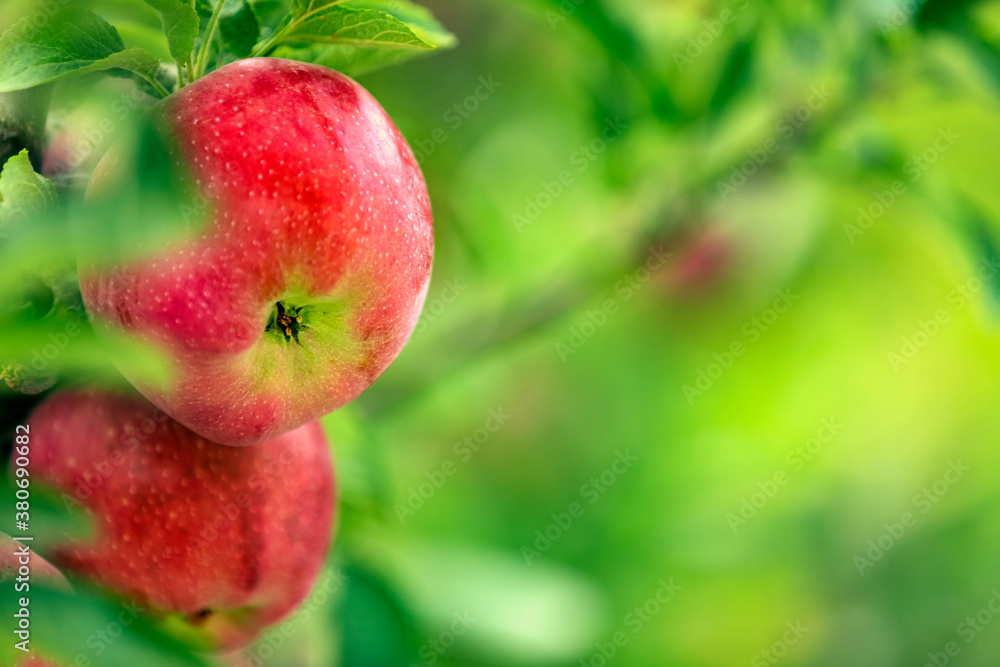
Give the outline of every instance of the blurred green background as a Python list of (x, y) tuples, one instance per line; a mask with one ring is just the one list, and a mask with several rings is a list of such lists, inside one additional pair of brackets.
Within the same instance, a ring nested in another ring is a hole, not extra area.
[[(435, 211), (437, 249), (434, 276), (420, 326), (397, 362), (355, 403), (325, 418), (337, 459), (341, 497), (336, 546), (309, 612), (226, 664), (284, 667), (530, 666), (993, 665), (1000, 650), (1000, 336), (1000, 265), (996, 248), (1000, 233), (1000, 2), (543, 0), (424, 1), (461, 42), (455, 50), (359, 77), (405, 133), (424, 169)], [(141, 43), (139, 19), (122, 36)]]

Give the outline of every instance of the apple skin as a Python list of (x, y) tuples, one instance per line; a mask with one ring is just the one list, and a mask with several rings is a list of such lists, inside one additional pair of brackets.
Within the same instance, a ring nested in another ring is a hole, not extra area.
[[(15, 579), (21, 565), (18, 550), (21, 543), (17, 542), (9, 535), (0, 531), (0, 584), (4, 584)], [(29, 564), (32, 579), (44, 581), (50, 586), (69, 591), (71, 588), (69, 583), (59, 570), (32, 549), (30, 553), (30, 560)], [(29, 547), (32, 543), (28, 542)]]
[[(137, 260), (110, 266), (81, 266), (82, 295), (92, 320), (162, 350), (172, 362), (172, 379), (160, 385), (147, 384), (126, 366), (120, 369), (147, 398), (178, 421), (214, 442), (241, 447), (267, 440), (317, 418), (353, 400), (383, 372), (401, 350), (416, 325), (429, 283), (433, 251), (432, 217), (425, 182), (410, 148), (378, 103), (356, 82), (327, 68), (275, 58), (255, 58), (229, 64), (177, 92), (158, 107), (160, 121), (203, 198), (205, 226), (192, 237)], [(93, 202), (129, 172), (119, 151), (111, 150), (97, 167), (87, 195)], [(294, 339), (272, 324), (279, 301), (284, 309), (296, 308), (303, 320)]]
[(231, 448), (211, 443), (165, 415), (140, 396), (124, 396), (102, 391), (71, 391), (50, 395), (30, 416), (33, 452), (30, 468), (32, 481), (50, 484), (74, 501), (79, 502), (95, 520), (96, 534), (92, 543), (66, 541), (55, 546), (48, 555), (62, 570), (93, 581), (138, 604), (152, 619), (199, 648), (227, 650), (247, 644), (264, 628), (282, 619), (305, 599), (323, 565), (330, 541), (334, 503), (334, 481), (328, 445), (319, 423), (314, 422), (253, 448)]
[(61, 667), (61, 666), (51, 662), (49, 662), (41, 658), (32, 656), (33, 657), (21, 658), (15, 661), (14, 667)]

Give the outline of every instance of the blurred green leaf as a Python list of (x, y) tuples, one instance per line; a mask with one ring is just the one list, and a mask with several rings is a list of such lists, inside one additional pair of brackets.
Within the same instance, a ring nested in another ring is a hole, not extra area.
[(320, 421), (331, 445), (336, 463), (338, 483), (338, 496), (341, 509), (340, 521), (346, 524), (384, 518), (390, 505), (389, 496), (390, 485), (384, 459), (384, 444), (380, 442), (369, 421), (351, 404), (323, 417)]
[(740, 39), (727, 55), (719, 80), (709, 103), (709, 115), (718, 115), (726, 110), (736, 97), (748, 89), (751, 84), (751, 76), (753, 64), (754, 46), (753, 36), (749, 35)]
[(199, 31), (199, 19), (194, 7), (194, 0), (143, 0), (161, 14), (164, 30), (166, 34), (171, 55), (180, 64), (186, 63), (192, 54)]
[(981, 4), (981, 0), (926, 0), (919, 8), (917, 16), (917, 24), (922, 27), (940, 27), (947, 26), (957, 20), (967, 16), (975, 6)]
[(122, 129), (116, 142), (103, 158), (85, 201), (71, 206), (69, 214), (75, 241), (75, 251), (84, 263), (128, 258), (136, 259), (144, 253), (157, 251), (167, 244), (189, 238), (205, 220), (210, 203), (203, 197), (180, 160), (174, 142), (161, 134), (156, 114), (137, 114), (132, 123)]
[(439, 541), (432, 542), (404, 542), (384, 543), (375, 548), (390, 580), (414, 605), (428, 640), (448, 628), (460, 618), (466, 627), (450, 653), (468, 656), (479, 662), (495, 662), (502, 664), (562, 664), (577, 659), (597, 640), (608, 621), (603, 599), (596, 585), (583, 574), (552, 564), (540, 562), (529, 564), (517, 554)]
[(994, 90), (1000, 91), (1000, 48), (984, 38), (971, 22), (965, 21), (954, 21), (951, 26), (951, 31), (961, 38), (961, 42), (970, 52), (974, 61), (980, 66), (980, 70), (992, 83)]
[(347, 578), (346, 590), (339, 614), (339, 623), (344, 629), (341, 667), (400, 667), (417, 661), (417, 633), (414, 619), (397, 593), (381, 578), (357, 566), (344, 567), (343, 573)]
[(203, 20), (208, 20), (219, 1), (225, 2), (219, 16), (219, 33), (223, 46), (224, 53), (229, 54), (235, 58), (244, 58), (249, 56), (260, 37), (260, 24), (252, 6), (247, 0), (198, 0), (197, 5), (199, 14)]
[(119, 34), (113, 26), (93, 12), (67, 8), (42, 23), (27, 17), (6, 31), (0, 39), (0, 92), (24, 89), (72, 76), (99, 71), (127, 70), (156, 87), (155, 78), (160, 62), (145, 50), (136, 48), (126, 50)]
[[(32, 548), (42, 553), (47, 553), (52, 546), (70, 540), (77, 541), (93, 539), (94, 530), (92, 521), (75, 498), (43, 485), (29, 477), (32, 481), (30, 488), (30, 517), (28, 534), (32, 537)], [(0, 482), (0, 494), (5, 498), (13, 498), (17, 488), (12, 480), (5, 477)], [(20, 535), (23, 533), (15, 530), (13, 525), (7, 525), (1, 532), (7, 532), (12, 535)], [(13, 521), (13, 514), (5, 520)]]
[(58, 370), (78, 378), (85, 378), (91, 383), (99, 381), (109, 382), (120, 381), (120, 377), (108, 360), (124, 364), (149, 382), (161, 382), (169, 370), (166, 360), (153, 349), (135, 342), (115, 337), (111, 331), (100, 337), (77, 315), (70, 313), (59, 313), (41, 320), (30, 322), (20, 322), (0, 317), (0, 326), (7, 327), (3, 338), (3, 362), (6, 366), (13, 362), (41, 373), (48, 373)]
[(17, 220), (26, 218), (57, 203), (58, 197), (55, 188), (49, 180), (35, 173), (28, 156), (28, 150), (23, 150), (20, 154), (9, 159), (0, 172), (0, 243), (6, 237), (8, 226), (15, 224)]
[(282, 0), (251, 0), (251, 4), (254, 12), (257, 17), (262, 28), (273, 30), (279, 25), (281, 21), (288, 13), (287, 3)]
[[(11, 227), (17, 224), (30, 224), (31, 218), (57, 205), (58, 198), (55, 188), (50, 181), (34, 172), (26, 149), (19, 154), (9, 159), (0, 174), (0, 244), (8, 237)], [(15, 320), (10, 325), (15, 331), (19, 320), (29, 321), (44, 318), (52, 309), (56, 300), (54, 284), (63, 287), (59, 272), (43, 265), (35, 267), (49, 279), (49, 285), (36, 273), (26, 276), (21, 289), (4, 291), (0, 297), (0, 306), (4, 309), (0, 316), (0, 321), (7, 318)], [(5, 349), (0, 361), (0, 376), (8, 387), (25, 394), (37, 394), (53, 386), (57, 378), (57, 370), (48, 366), (37, 369), (16, 359), (11, 349)], [(61, 289), (60, 296), (67, 296)]]
[(113, 22), (126, 44), (131, 44), (144, 49), (162, 61), (169, 61), (172, 57), (162, 26), (149, 26), (144, 22), (125, 19), (117, 19)]
[(144, 615), (148, 610), (144, 606), (131, 601), (106, 598), (96, 594), (83, 585), (74, 584), (76, 591), (71, 593), (33, 586), (31, 602), (33, 641), (45, 655), (51, 655), (66, 664), (80, 664), (78, 657), (86, 658), (90, 664), (105, 667), (135, 667), (142, 665), (161, 667), (209, 667), (209, 662), (159, 631)]

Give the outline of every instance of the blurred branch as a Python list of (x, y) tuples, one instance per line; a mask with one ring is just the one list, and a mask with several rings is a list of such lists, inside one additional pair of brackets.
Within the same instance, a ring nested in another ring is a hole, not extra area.
[[(401, 367), (394, 376), (381, 380), (378, 391), (362, 396), (365, 413), (383, 417), (416, 401), (429, 389), (441, 383), (487, 355), (500, 354), (523, 343), (612, 289), (617, 281), (640, 266), (645, 258), (635, 259), (634, 254), (626, 261), (619, 262), (599, 272), (555, 285), (535, 296), (520, 296), (508, 300), (499, 313), (489, 305), (439, 336), (433, 347), (448, 353), (428, 355), (434, 368), (418, 364), (408, 367), (404, 374)], [(490, 321), (500, 322), (494, 327), (487, 326)]]
[[(481, 311), (441, 335), (433, 346), (439, 350), (447, 350), (447, 354), (432, 355), (434, 368), (416, 364), (380, 382), (379, 391), (362, 397), (365, 411), (383, 416), (404, 408), (421, 397), (426, 390), (490, 354), (500, 354), (538, 334), (554, 323), (567, 317), (611, 289), (617, 280), (637, 268), (641, 262), (636, 256), (652, 239), (660, 238), (676, 225), (677, 220), (693, 209), (707, 196), (715, 196), (715, 184), (726, 177), (733, 165), (728, 164), (700, 173), (694, 182), (686, 184), (677, 197), (656, 212), (654, 225), (648, 226), (641, 237), (633, 241), (634, 250), (628, 260), (616, 263), (601, 271), (588, 273), (554, 286), (539, 294), (510, 300), (497, 315), (492, 305), (484, 305)], [(862, 108), (858, 101), (880, 88), (874, 82), (879, 76), (863, 58), (863, 51), (859, 51), (852, 64), (859, 75), (852, 77), (849, 89), (840, 92), (827, 110), (797, 132), (767, 164), (762, 171), (773, 172), (785, 168), (793, 157), (820, 147), (831, 133), (840, 127)], [(745, 63), (753, 46), (748, 42), (737, 44), (732, 71), (727, 77), (727, 88), (738, 91), (748, 74)], [(594, 26), (599, 37), (609, 26), (599, 9), (580, 13), (585, 25)], [(733, 110), (734, 92), (717, 99), (717, 113), (724, 114)], [(637, 57), (637, 46), (620, 37), (623, 54), (629, 59)], [(501, 323), (492, 328), (484, 324), (495, 319)], [(798, 106), (791, 106), (785, 113), (794, 112)]]

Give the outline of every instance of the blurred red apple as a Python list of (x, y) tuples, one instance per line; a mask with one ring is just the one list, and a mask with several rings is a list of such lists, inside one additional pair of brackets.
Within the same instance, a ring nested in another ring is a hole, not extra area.
[[(236, 61), (189, 85), (163, 103), (159, 116), (206, 201), (206, 228), (196, 237), (134, 262), (81, 271), (83, 295), (91, 317), (161, 349), (174, 361), (174, 378), (165, 386), (147, 386), (128, 368), (121, 369), (151, 401), (192, 430), (215, 442), (237, 446), (261, 442), (300, 426), (353, 400), (387, 368), (413, 331), (428, 287), (433, 249), (432, 218), (425, 183), (408, 145), (378, 103), (356, 82), (327, 68), (279, 59), (267, 58)], [(87, 195), (93, 200), (123, 177), (120, 156), (113, 149), (99, 164)]]
[(169, 620), (168, 626), (183, 633), (183, 638), (203, 648), (233, 648), (252, 640), (257, 632), (288, 614), (305, 598), (321, 568), (330, 540), (334, 491), (329, 449), (320, 425), (314, 422), (253, 448), (237, 449), (210, 443), (157, 410), (144, 399), (101, 392), (64, 392), (48, 397), (30, 416), (33, 450), (30, 468), (32, 480), (52, 485), (92, 514), (98, 531), (93, 543), (64, 542), (51, 551), (52, 561), (67, 571), (91, 580), (135, 602), (156, 620)]
[[(45, 581), (48, 585), (68, 590), (70, 588), (68, 582), (59, 570), (37, 553), (30, 549), (31, 542), (18, 542), (8, 535), (0, 531), (0, 584), (5, 584), (18, 578), (21, 566), (29, 567), (31, 579)], [(25, 554), (24, 549), (29, 549), (29, 553)]]
[(40, 658), (32, 656), (32, 657), (23, 658), (16, 662), (15, 667), (59, 667), (53, 663), (48, 662)]
[(716, 287), (725, 280), (736, 258), (736, 248), (734, 240), (718, 225), (706, 224), (701, 226), (680, 227), (652, 245), (670, 254), (671, 258), (663, 270), (657, 272), (655, 284), (669, 294), (681, 297), (696, 297)]

